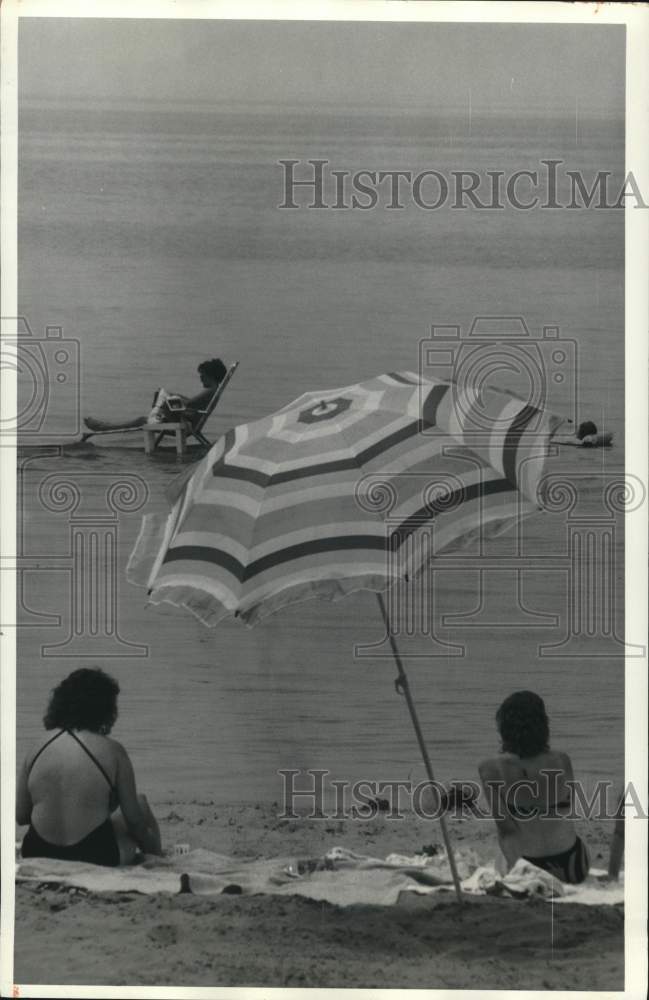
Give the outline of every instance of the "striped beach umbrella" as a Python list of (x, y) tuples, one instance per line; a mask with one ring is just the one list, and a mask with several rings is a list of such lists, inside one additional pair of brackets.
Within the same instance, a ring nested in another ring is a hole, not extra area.
[[(429, 780), (436, 780), (381, 592), (425, 568), (438, 551), (497, 530), (537, 508), (537, 492), (549, 441), (561, 421), (511, 394), (488, 386), (463, 386), (400, 371), (334, 390), (306, 393), (273, 415), (228, 431), (194, 469), (181, 478), (172, 493), (170, 514), (145, 516), (127, 571), (130, 581), (147, 585), (151, 603), (168, 602), (188, 609), (209, 626), (231, 614), (250, 625), (290, 604), (316, 597), (334, 600), (359, 589), (376, 590), (398, 671), (397, 688), (405, 696)], [(443, 814), (440, 823), (457, 897), (461, 898), (460, 882)]]
[(167, 602), (187, 608), (209, 626), (230, 614), (251, 625), (291, 603), (317, 597), (335, 600), (360, 588), (383, 592), (398, 580), (417, 573), (439, 550), (498, 530), (537, 508), (536, 494), (549, 439), (560, 421), (509, 393), (487, 386), (473, 389), (401, 371), (335, 390), (306, 393), (269, 417), (228, 430), (177, 489), (170, 516), (150, 515), (145, 518), (128, 570), (130, 581), (148, 585), (151, 603)]

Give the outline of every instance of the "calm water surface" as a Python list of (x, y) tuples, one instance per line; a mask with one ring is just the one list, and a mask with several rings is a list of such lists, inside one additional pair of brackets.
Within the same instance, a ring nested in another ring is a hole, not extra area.
[[(576, 135), (574, 121), (496, 117), (466, 121), (465, 115), (397, 116), (207, 111), (89, 107), (73, 113), (31, 104), (22, 110), (20, 152), (19, 308), (38, 336), (47, 323), (59, 325), (81, 344), (80, 390), (83, 412), (100, 416), (143, 411), (155, 386), (192, 391), (197, 361), (216, 355), (242, 364), (209, 427), (214, 436), (236, 423), (260, 417), (308, 389), (340, 386), (388, 370), (418, 367), (418, 345), (433, 323), (459, 324), (466, 331), (475, 315), (521, 315), (536, 338), (544, 325), (555, 324), (576, 343), (579, 413), (616, 432), (618, 447), (609, 453), (563, 453), (553, 467), (584, 473), (587, 499), (595, 511), (601, 473), (623, 465), (623, 213), (588, 211), (420, 211), (282, 211), (282, 159), (328, 158), (333, 169), (538, 170), (541, 158), (563, 159), (568, 169), (623, 171), (623, 125), (614, 119), (584, 119)], [(229, 621), (210, 631), (175, 609), (145, 608), (145, 593), (125, 583), (124, 566), (140, 525), (140, 513), (119, 515), (118, 536), (119, 629), (123, 639), (148, 646), (147, 657), (79, 658), (42, 656), (41, 645), (62, 642), (68, 634), (68, 575), (50, 563), (25, 575), (25, 602), (33, 611), (61, 616), (61, 623), (22, 629), (18, 638), (18, 754), (38, 735), (48, 690), (73, 667), (96, 663), (116, 675), (123, 690), (116, 736), (131, 750), (141, 784), (155, 798), (278, 799), (280, 767), (327, 767), (335, 778), (401, 778), (422, 773), (405, 706), (393, 689), (394, 667), (388, 655), (353, 659), (355, 643), (380, 643), (382, 633), (375, 596), (360, 593), (337, 605), (311, 602), (285, 611), (252, 631)], [(504, 695), (528, 686), (546, 698), (556, 745), (571, 752), (578, 775), (621, 779), (623, 768), (623, 661), (615, 656), (539, 659), (538, 645), (562, 638), (542, 617), (513, 630), (484, 625), (508, 618), (515, 596), (497, 574), (486, 585), (489, 612), (475, 628), (437, 626), (445, 642), (465, 645), (464, 656), (432, 655), (428, 639), (406, 640), (407, 667), (439, 777), (474, 777), (476, 760), (497, 747), (492, 716)], [(148, 510), (163, 509), (162, 492), (177, 470), (173, 462), (150, 459), (113, 441), (62, 459), (31, 455), (23, 467), (23, 553), (64, 558), (69, 549), (69, 515), (44, 509), (38, 487), (49, 474), (64, 474), (78, 484), (89, 512), (101, 512), (107, 482), (134, 471), (149, 485)], [(565, 576), (537, 571), (525, 573), (523, 601), (539, 615), (566, 614)], [(437, 585), (437, 615), (470, 612), (476, 607), (478, 569), (449, 573)], [(525, 545), (530, 553), (565, 551), (566, 516), (538, 516), (525, 523)], [(491, 549), (508, 553), (513, 540), (505, 535)], [(621, 534), (616, 577), (623, 581)]]

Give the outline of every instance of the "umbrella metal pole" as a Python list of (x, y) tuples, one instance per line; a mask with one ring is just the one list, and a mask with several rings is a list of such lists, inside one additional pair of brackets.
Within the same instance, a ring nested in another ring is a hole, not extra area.
[[(431, 763), (410, 690), (408, 681), (394, 637), (391, 632), (390, 623), (382, 593), (377, 592), (377, 598), (385, 624), (398, 672), (398, 684), (405, 697), (408, 707), (428, 778), (432, 784), (436, 784)], [(440, 814), (439, 820), (445, 847), (447, 853), (453, 881), (458, 902), (462, 903), (462, 895), (459, 877), (444, 815)]]

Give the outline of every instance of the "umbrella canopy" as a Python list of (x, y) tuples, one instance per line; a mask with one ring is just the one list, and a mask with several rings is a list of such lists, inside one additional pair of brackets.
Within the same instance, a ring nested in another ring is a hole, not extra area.
[(228, 431), (176, 488), (170, 516), (150, 515), (145, 518), (127, 571), (131, 582), (148, 585), (151, 603), (167, 602), (187, 608), (209, 626), (231, 614), (250, 624), (288, 604), (316, 597), (335, 599), (357, 589), (384, 590), (403, 577), (417, 572), (441, 549), (511, 523), (537, 507), (537, 491), (550, 438), (562, 421), (505, 391), (488, 386), (465, 387), (401, 371), (339, 389), (306, 393), (274, 414)]

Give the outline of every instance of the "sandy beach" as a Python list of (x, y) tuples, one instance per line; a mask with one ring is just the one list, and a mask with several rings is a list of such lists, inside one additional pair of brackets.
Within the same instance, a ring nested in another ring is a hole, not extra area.
[[(14, 978), (19, 983), (142, 985), (496, 989), (621, 990), (624, 982), (624, 918), (622, 906), (551, 905), (544, 900), (471, 897), (460, 907), (451, 894), (424, 896), (403, 893), (397, 906), (337, 906), (297, 896), (225, 895), (210, 898), (193, 895), (92, 894), (72, 887), (31, 884), (17, 886)], [(336, 844), (376, 857), (420, 851), (423, 846), (442, 846), (438, 824), (411, 816), (399, 822), (380, 815), (372, 821), (286, 820), (279, 818), (277, 805), (222, 804), (194, 800), (154, 803), (166, 848), (179, 842), (244, 859), (286, 855), (298, 859), (319, 857)], [(495, 857), (496, 845), (491, 823), (450, 818), (449, 827), (455, 849), (473, 848), (483, 861)], [(610, 829), (596, 822), (579, 831), (587, 839), (594, 867), (606, 867)]]

